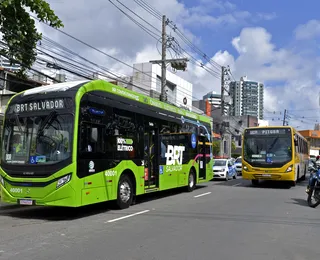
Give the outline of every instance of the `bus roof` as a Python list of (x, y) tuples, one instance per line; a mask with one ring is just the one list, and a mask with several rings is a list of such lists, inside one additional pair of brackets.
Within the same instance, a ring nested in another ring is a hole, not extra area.
[(192, 112), (158, 100), (142, 94), (132, 91), (120, 86), (115, 85), (107, 81), (98, 79), (97, 80), (72, 81), (43, 86), (30, 89), (19, 93), (14, 96), (9, 102), (17, 96), (21, 96), (22, 97), (32, 95), (36, 95), (56, 92), (62, 94), (61, 92), (67, 92), (71, 91), (75, 92), (75, 95), (81, 95), (87, 92), (94, 91), (103, 91), (108, 92), (115, 95), (121, 96), (126, 99), (135, 101), (174, 113), (190, 118), (204, 122), (208, 123), (212, 123), (213, 119), (205, 115), (200, 115), (196, 113)]

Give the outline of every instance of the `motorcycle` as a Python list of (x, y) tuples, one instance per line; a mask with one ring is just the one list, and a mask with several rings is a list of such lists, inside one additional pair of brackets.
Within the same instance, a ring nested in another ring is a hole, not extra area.
[[(314, 167), (310, 167), (310, 173), (309, 182), (306, 191), (307, 195), (308, 193), (307, 201), (308, 205), (313, 208), (318, 207), (316, 206), (320, 205), (320, 167), (316, 165), (312, 166)], [(314, 197), (315, 201), (313, 203), (313, 199)]]

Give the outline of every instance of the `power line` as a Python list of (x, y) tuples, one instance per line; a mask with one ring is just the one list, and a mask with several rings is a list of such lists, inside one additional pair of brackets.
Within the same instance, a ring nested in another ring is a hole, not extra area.
[[(208, 72), (212, 75), (216, 77), (220, 78), (220, 75), (215, 71), (209, 69), (211, 68), (204, 67), (206, 66), (202, 63), (200, 61), (198, 65), (198, 60), (196, 59), (190, 54), (185, 50), (181, 48), (175, 38), (171, 37), (168, 37), (167, 34), (165, 38), (162, 38), (161, 42), (165, 41), (166, 39), (166, 44), (162, 46), (168, 46), (168, 48), (170, 47), (177, 53), (181, 55), (181, 54), (177, 49), (172, 43), (172, 42), (175, 43), (193, 60), (192, 63), (198, 66), (199, 66)], [(119, 3), (125, 8), (129, 10), (129, 11), (133, 13), (142, 20), (152, 27), (157, 31), (160, 32), (157, 28), (152, 25), (147, 21), (135, 12), (133, 11), (120, 1), (119, 0), (115, 0)], [(127, 16), (128, 16), (128, 14), (122, 10), (109, 0), (115, 7)], [(130, 17), (132, 21), (136, 22), (136, 20), (134, 18)], [(170, 25), (169, 24), (170, 20), (166, 21), (166, 25)], [(149, 14), (150, 13), (150, 9), (148, 9)], [(144, 7), (146, 8), (146, 4)], [(157, 40), (160, 41), (160, 40), (161, 39)]]
[[(84, 58), (78, 54), (73, 52), (59, 44), (48, 38), (44, 36), (43, 38), (45, 43), (45, 41), (47, 41), (56, 47), (56, 46), (60, 47), (59, 52), (62, 48), (65, 51), (68, 56), (72, 55), (77, 56), (81, 59), (108, 72), (110, 74), (116, 77), (116, 78), (113, 77), (104, 73), (99, 73), (99, 75), (105, 76), (111, 79), (128, 84), (129, 84), (145, 92), (145, 94), (149, 95), (149, 92), (147, 90), (140, 87), (136, 85), (131, 82), (130, 83), (121, 79), (117, 74), (113, 73), (108, 69), (102, 67)], [(59, 61), (66, 64), (71, 67), (75, 68), (79, 71), (80, 69), (80, 72), (78, 72), (69, 68), (59, 65), (60, 68), (69, 72), (69, 73), (74, 74), (80, 77), (88, 79), (93, 79), (92, 76), (88, 76), (88, 74), (83, 74), (86, 72), (90, 72), (89, 68), (91, 68), (87, 65), (82, 64), (77, 61), (71, 60), (72, 61), (76, 62), (77, 65), (74, 64), (51, 55), (44, 51), (37, 48), (35, 49), (48, 56), (56, 61), (58, 60)], [(50, 50), (43, 47), (43, 43), (41, 43), (41, 48), (45, 49), (51, 52), (68, 60), (70, 60), (70, 57), (68, 57), (64, 56), (61, 54), (53, 51), (51, 46)], [(53, 78), (51, 78), (47, 75), (42, 73), (42, 75), (43, 75), (55, 81), (58, 81)], [(52, 63), (50, 61), (43, 59), (39, 59), (42, 60), (48, 63)], [(182, 105), (182, 102), (177, 101), (179, 102), (176, 103)], [(97, 71), (91, 71), (93, 76), (93, 74)], [(84, 67), (84, 68), (80, 66), (79, 65), (85, 66)], [(150, 86), (145, 85), (145, 86), (149, 87)]]
[[(151, 79), (158, 79), (154, 77), (143, 71), (136, 68), (135, 68), (127, 63), (111, 55), (106, 53), (107, 52), (102, 51), (95, 47), (79, 39), (72, 35), (61, 30), (60, 29), (51, 27), (50, 25), (44, 22), (41, 22), (47, 25), (48, 27), (52, 28), (69, 37), (76, 41), (77, 41), (90, 48), (112, 59), (119, 62), (120, 63), (135, 70), (136, 71), (140, 72), (145, 75), (151, 78)], [(40, 20), (36, 17), (31, 15), (33, 18), (39, 21)], [(185, 93), (189, 95), (191, 94), (187, 93)], [(195, 99), (197, 99), (196, 97)]]
[[(173, 22), (174, 21), (169, 21), (170, 26), (172, 29), (179, 37), (183, 41), (192, 49), (202, 57), (206, 60), (213, 66), (218, 69), (221, 69), (221, 65), (211, 59), (202, 51), (194, 44), (183, 33)], [(142, 0), (134, 0), (139, 6), (159, 20), (161, 20), (161, 13), (156, 9), (149, 4)]]
[[(125, 12), (114, 3), (110, 0), (108, 1), (114, 6), (127, 17), (141, 28), (152, 37), (157, 40), (158, 40), (159, 36), (160, 35), (158, 35), (137, 21)], [(120, 2), (121, 1), (115, 0), (131, 12), (133, 13), (142, 20), (148, 24), (152, 27), (159, 31), (161, 33), (158, 29), (149, 23), (144, 19), (140, 16), (138, 15), (130, 9)]]

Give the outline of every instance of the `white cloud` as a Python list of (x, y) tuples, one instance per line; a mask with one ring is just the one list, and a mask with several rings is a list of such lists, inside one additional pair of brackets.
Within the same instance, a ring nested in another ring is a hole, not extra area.
[(294, 32), (295, 34), (296, 39), (301, 40), (307, 40), (320, 36), (320, 20), (310, 20), (305, 24), (299, 25)]
[[(238, 57), (234, 57), (226, 51), (218, 51), (215, 55), (213, 59), (221, 65), (230, 65), (233, 74), (236, 79), (246, 75), (251, 79), (263, 82), (265, 83), (265, 94), (264, 99), (265, 117), (270, 120), (270, 123), (276, 125), (282, 124), (284, 109), (288, 109), (290, 117), (290, 124), (302, 128), (312, 128), (320, 114), (317, 110), (319, 103), (318, 89), (319, 85), (317, 82), (319, 74), (319, 58), (310, 59), (309, 52), (300, 51), (296, 53), (294, 50), (282, 48), (280, 50), (272, 41), (272, 35), (263, 28), (256, 27), (242, 29), (239, 36), (232, 39), (231, 43), (238, 53)], [(209, 74), (202, 71), (199, 74), (199, 69), (190, 73), (190, 79), (198, 86), (210, 87), (211, 89), (219, 92), (220, 88), (220, 81)], [(302, 117), (310, 117), (308, 119)]]
[[(290, 122), (294, 125), (298, 124), (303, 127), (313, 127), (312, 123), (316, 120), (301, 120), (301, 116), (312, 113), (314, 118), (320, 115), (316, 110), (304, 110), (307, 108), (319, 108), (318, 100), (317, 79), (319, 63), (319, 59), (315, 58), (309, 60), (309, 54), (302, 51), (298, 53), (288, 49), (279, 49), (273, 44), (271, 34), (262, 28), (245, 28), (241, 31), (240, 35), (232, 40), (233, 45), (239, 54), (235, 61), (235, 73), (238, 77), (242, 75), (247, 75), (251, 78), (266, 83), (265, 98), (264, 106), (266, 111), (276, 111), (274, 115), (268, 115), (275, 119), (274, 124), (279, 124), (278, 116), (280, 111), (286, 109), (294, 109)], [(284, 83), (273, 87), (268, 86), (268, 82), (279, 81)], [(282, 121), (283, 112), (280, 118)]]
[(277, 18), (277, 16), (275, 12), (271, 12), (273, 13), (258, 13), (257, 16), (259, 18), (262, 20), (268, 20), (266, 21), (272, 20), (276, 18)]

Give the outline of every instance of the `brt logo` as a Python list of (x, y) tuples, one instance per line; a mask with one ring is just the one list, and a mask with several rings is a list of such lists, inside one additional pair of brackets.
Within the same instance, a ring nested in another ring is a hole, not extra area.
[(176, 165), (174, 164), (182, 165), (183, 153), (185, 151), (185, 147), (183, 146), (178, 146), (168, 145), (167, 148), (167, 152), (165, 153), (166, 161), (166, 165)]

